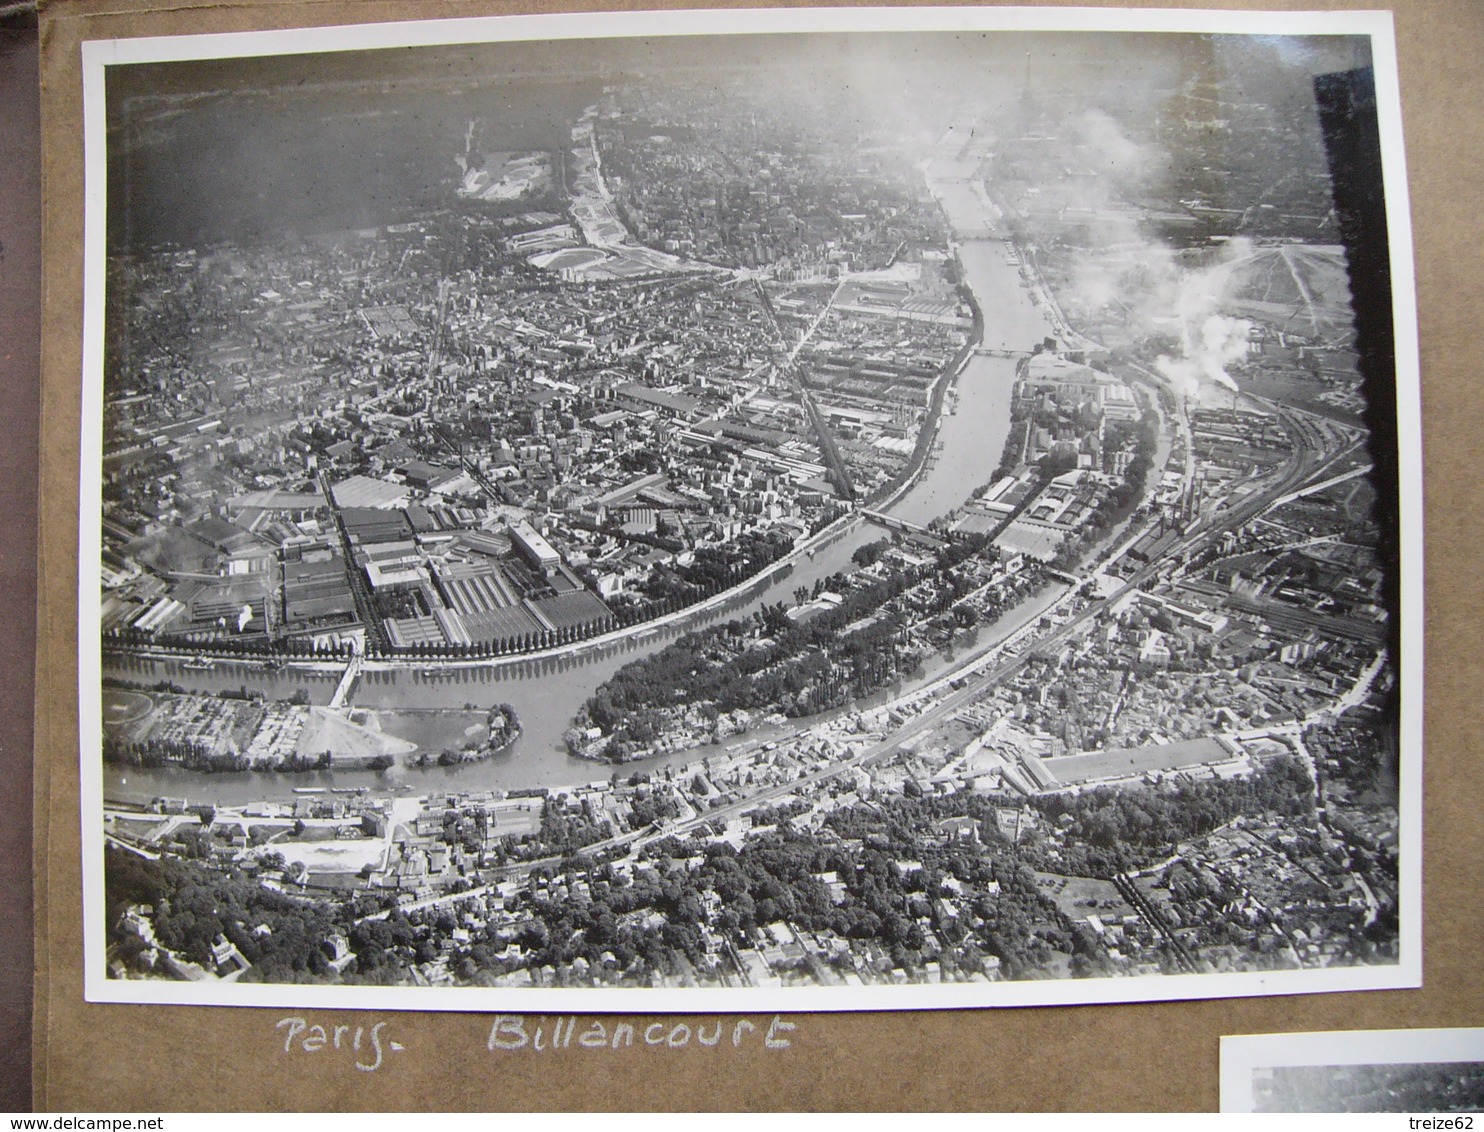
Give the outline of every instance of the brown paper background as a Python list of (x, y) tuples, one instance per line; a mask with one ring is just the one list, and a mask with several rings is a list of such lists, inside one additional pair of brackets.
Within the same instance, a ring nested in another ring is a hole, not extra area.
[[(1424, 980), (1420, 990), (1154, 1004), (790, 1016), (798, 1026), (788, 1051), (656, 1050), (487, 1053), (488, 1014), (317, 1012), (316, 1020), (362, 1024), (385, 1018), (390, 1035), (408, 1047), (376, 1073), (357, 1072), (346, 1057), (286, 1055), (274, 1023), (292, 1010), (87, 1004), (82, 997), (76, 672), (77, 484), (83, 242), (80, 41), (93, 38), (601, 7), (620, 5), (326, 0), (229, 4), (134, 0), (59, 0), (42, 13), (44, 281), (40, 568), (37, 719), (35, 1104), (38, 1110), (794, 1109), (1215, 1110), (1218, 1099), (1218, 1036), (1231, 1033), (1484, 1024), (1484, 863), (1484, 774), (1477, 744), (1484, 690), (1484, 557), (1480, 553), (1484, 436), (1478, 330), (1484, 323), (1484, 268), (1478, 253), (1484, 192), (1484, 7), (1475, 0), (1395, 0), (1395, 15), (1418, 280), (1426, 489)], [(1227, 2), (1220, 9), (1343, 8), (1335, 3)]]

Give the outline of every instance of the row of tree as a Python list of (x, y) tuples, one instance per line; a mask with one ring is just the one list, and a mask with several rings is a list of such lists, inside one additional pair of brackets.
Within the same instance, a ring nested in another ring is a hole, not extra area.
[[(578, 728), (595, 727), (611, 738), (610, 755), (621, 757), (631, 748), (653, 740), (668, 713), (696, 704), (713, 717), (738, 710), (779, 711), (795, 717), (833, 709), (871, 694), (907, 674), (918, 662), (917, 652), (906, 644), (906, 626), (950, 612), (972, 587), (960, 568), (972, 557), (992, 559), (995, 553), (984, 536), (971, 536), (942, 545), (928, 565), (902, 565), (876, 580), (833, 576), (824, 585), (843, 596), (839, 605), (808, 618), (792, 619), (783, 603), (763, 606), (748, 620), (734, 620), (682, 637), (659, 652), (624, 666), (589, 698), (577, 720)], [(892, 604), (910, 593), (912, 610), (899, 610)], [(962, 629), (977, 620), (977, 611), (971, 617), (954, 621)], [(1000, 604), (989, 598), (994, 613)]]
[(1208, 833), (1239, 815), (1260, 813), (1296, 818), (1314, 815), (1314, 781), (1300, 760), (1290, 756), (1271, 760), (1249, 776), (1191, 781), (1183, 779), (1147, 789), (1100, 788), (1074, 793), (1038, 795), (1031, 803), (1044, 817), (1065, 831), (1064, 843), (1057, 843), (1056, 869), (1070, 874), (1107, 878), (1171, 855), (1179, 843)]

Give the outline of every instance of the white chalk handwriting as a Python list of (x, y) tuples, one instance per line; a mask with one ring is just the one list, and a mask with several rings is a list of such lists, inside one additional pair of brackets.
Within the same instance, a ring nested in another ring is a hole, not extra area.
[(383, 1066), (386, 1054), (402, 1052), (406, 1047), (386, 1036), (387, 1022), (379, 1021), (369, 1025), (329, 1024), (314, 1023), (303, 1017), (286, 1017), (277, 1022), (275, 1028), (282, 1033), (284, 1053), (317, 1056), (339, 1054), (342, 1059), (350, 1060), (356, 1069), (365, 1072), (375, 1072)]
[(497, 1014), (493, 1020), (486, 1045), (490, 1052), (581, 1050), (617, 1050), (635, 1048), (684, 1048), (739, 1049), (751, 1045), (774, 1051), (791, 1049), (792, 1040), (786, 1035), (797, 1030), (797, 1025), (777, 1015), (764, 1024), (744, 1018), (734, 1020), (691, 1017), (650, 1022), (622, 1021), (608, 1017), (597, 1018), (568, 1015), (530, 1017), (517, 1014)]

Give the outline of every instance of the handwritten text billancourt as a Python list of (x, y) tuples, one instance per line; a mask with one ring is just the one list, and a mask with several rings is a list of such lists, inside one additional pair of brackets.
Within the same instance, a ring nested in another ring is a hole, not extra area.
[[(645, 1022), (578, 1017), (574, 1015), (538, 1016), (496, 1014), (485, 1045), (490, 1052), (526, 1051), (536, 1053), (566, 1050), (682, 1049), (687, 1048), (788, 1050), (794, 1042), (788, 1035), (798, 1029), (797, 1025), (775, 1014), (770, 1020), (685, 1018)], [(335, 1060), (337, 1054), (361, 1072), (376, 1072), (385, 1064), (388, 1054), (403, 1052), (407, 1047), (389, 1037), (387, 1021), (356, 1025), (316, 1022), (301, 1015), (281, 1019), (275, 1025), (287, 1054)]]
[(501, 1014), (494, 1018), (486, 1045), (490, 1052), (528, 1050), (539, 1052), (574, 1048), (591, 1050), (604, 1049), (615, 1050), (643, 1046), (675, 1049), (693, 1046), (735, 1048), (759, 1044), (767, 1050), (787, 1050), (793, 1042), (784, 1035), (797, 1029), (797, 1025), (776, 1015), (765, 1026), (744, 1018), (731, 1022), (720, 1018), (652, 1021), (647, 1023), (590, 1018), (585, 1021), (577, 1016), (541, 1016), (532, 1020), (525, 1015)]

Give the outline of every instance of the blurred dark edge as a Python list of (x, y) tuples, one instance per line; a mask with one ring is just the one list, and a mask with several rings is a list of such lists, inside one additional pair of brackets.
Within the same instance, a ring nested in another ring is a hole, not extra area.
[[(1389, 237), (1383, 181), (1381, 145), (1373, 68), (1366, 68), (1316, 77), (1314, 84), (1319, 116), (1330, 168), (1333, 201), (1348, 264), (1356, 333), (1356, 347), (1364, 391), (1379, 531), (1378, 555), (1383, 573), (1383, 607), (1393, 612), (1388, 621), (1388, 644), (1393, 658), (1400, 658), (1401, 622), (1400, 509), (1396, 355)], [(1404, 691), (1398, 682), (1390, 694), (1387, 710), (1395, 723)]]
[(32, 1107), (33, 888), (32, 879), (33, 785), (33, 708), (37, 580), (37, 517), (40, 343), (40, 240), (41, 218), (39, 56), (36, 14), (22, 6), (0, 4), (0, 243), (0, 423), (0, 603), (0, 684), (8, 693), (0, 707), (0, 899), (5, 913), (0, 921), (0, 1110), (27, 1111)]

